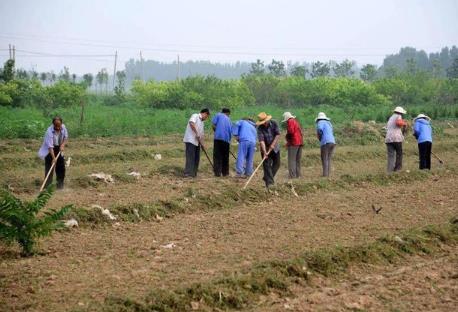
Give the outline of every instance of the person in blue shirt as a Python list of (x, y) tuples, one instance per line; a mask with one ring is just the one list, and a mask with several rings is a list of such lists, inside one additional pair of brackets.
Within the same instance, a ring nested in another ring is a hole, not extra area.
[(236, 122), (233, 128), (232, 133), (235, 138), (238, 142), (238, 152), (237, 156), (236, 167), (237, 177), (243, 178), (248, 177), (252, 174), (253, 170), (253, 162), (255, 151), (257, 135), (256, 125), (252, 119), (246, 117)]
[(335, 146), (335, 140), (333, 132), (333, 128), (329, 118), (328, 118), (324, 112), (320, 112), (315, 120), (316, 124), (317, 137), (320, 142), (321, 156), (323, 171), (323, 177), (328, 177), (330, 173), (331, 167), (331, 159), (334, 152)]
[(212, 125), (214, 132), (214, 142), (213, 157), (214, 173), (216, 177), (223, 176), (229, 176), (229, 161), (230, 145), (232, 134), (232, 123), (230, 119), (230, 110), (227, 108), (223, 108), (221, 113), (215, 115), (212, 120)]
[(431, 161), (432, 139), (432, 128), (430, 122), (431, 118), (423, 114), (419, 114), (414, 120), (413, 130), (413, 134), (417, 140), (418, 144), (419, 154), (419, 169), (431, 169)]

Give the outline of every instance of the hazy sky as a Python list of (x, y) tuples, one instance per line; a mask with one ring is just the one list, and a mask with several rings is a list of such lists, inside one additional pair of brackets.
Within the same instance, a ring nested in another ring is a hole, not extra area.
[(439, 50), (442, 46), (458, 45), (458, 0), (323, 0), (315, 1), (285, 0), (281, 1), (267, 0), (182, 0), (132, 0), (128, 1), (104, 0), (0, 0), (0, 62), (5, 62), (8, 54), (8, 44), (14, 44), (17, 50), (16, 57), (18, 66), (39, 71), (53, 70), (57, 72), (65, 65), (69, 66), (72, 73), (96, 72), (103, 67), (113, 68), (113, 54), (118, 50), (121, 69), (129, 58), (138, 58), (141, 50), (144, 58), (165, 61), (174, 61), (179, 53), (181, 60), (205, 60), (225, 62), (244, 61), (253, 61), (259, 58), (269, 62), (273, 58), (283, 60), (302, 61), (355, 59), (359, 64), (370, 63), (381, 64), (385, 55), (395, 53), (403, 46), (412, 46), (430, 52)]

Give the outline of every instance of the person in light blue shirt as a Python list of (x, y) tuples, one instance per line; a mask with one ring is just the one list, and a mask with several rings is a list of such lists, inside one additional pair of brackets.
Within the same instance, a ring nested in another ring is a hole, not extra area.
[(241, 178), (250, 176), (253, 171), (253, 162), (257, 138), (257, 134), (255, 122), (251, 119), (245, 117), (244, 119), (237, 121), (233, 128), (232, 133), (238, 142), (238, 152), (237, 156), (236, 167), (237, 177)]
[(331, 159), (334, 152), (335, 146), (335, 140), (333, 132), (333, 128), (329, 118), (328, 118), (324, 112), (320, 112), (315, 120), (316, 126), (317, 137), (320, 142), (321, 156), (323, 171), (323, 177), (328, 177), (330, 173), (331, 167)]
[(227, 108), (223, 108), (221, 113), (215, 115), (212, 120), (212, 124), (214, 132), (214, 141), (213, 158), (214, 172), (215, 176), (229, 176), (229, 161), (230, 145), (232, 134), (232, 123), (230, 119), (230, 110)]
[(414, 119), (413, 134), (416, 138), (418, 143), (419, 155), (419, 169), (431, 169), (431, 161), (432, 139), (432, 128), (430, 122), (431, 118), (423, 114), (420, 114)]

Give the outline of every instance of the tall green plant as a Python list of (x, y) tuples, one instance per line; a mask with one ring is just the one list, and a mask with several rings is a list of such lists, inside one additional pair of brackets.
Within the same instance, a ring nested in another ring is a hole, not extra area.
[(7, 191), (0, 192), (0, 239), (9, 243), (18, 242), (22, 249), (22, 255), (29, 256), (33, 254), (35, 244), (38, 238), (49, 236), (55, 230), (64, 226), (61, 220), (64, 215), (72, 208), (70, 204), (58, 210), (51, 209), (44, 212), (38, 216), (39, 212), (43, 209), (53, 194), (52, 187), (40, 193), (34, 201), (28, 202), (24, 202), (17, 198)]

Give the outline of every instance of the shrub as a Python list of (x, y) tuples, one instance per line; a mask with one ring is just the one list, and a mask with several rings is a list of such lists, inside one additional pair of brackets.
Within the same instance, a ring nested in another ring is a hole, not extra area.
[(41, 237), (49, 236), (55, 230), (63, 226), (61, 218), (70, 210), (71, 206), (66, 206), (58, 210), (50, 210), (45, 212), (40, 216), (36, 216), (44, 207), (51, 197), (53, 192), (51, 188), (40, 193), (34, 201), (30, 202), (23, 202), (7, 191), (1, 192), (0, 211), (0, 239), (4, 240), (9, 243), (16, 241), (22, 247), (22, 255), (29, 256), (33, 254), (33, 249), (37, 239)]

